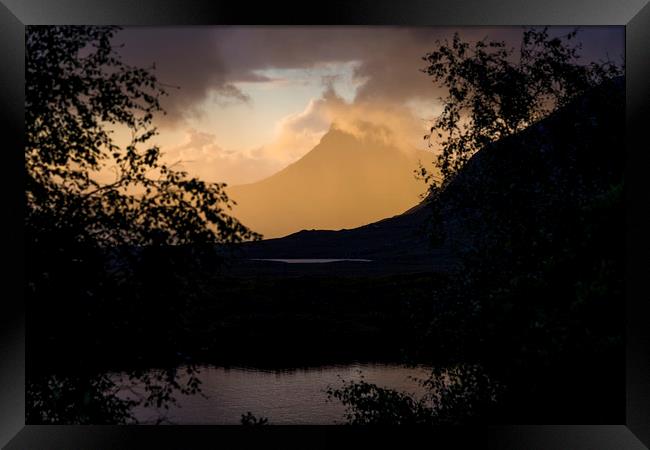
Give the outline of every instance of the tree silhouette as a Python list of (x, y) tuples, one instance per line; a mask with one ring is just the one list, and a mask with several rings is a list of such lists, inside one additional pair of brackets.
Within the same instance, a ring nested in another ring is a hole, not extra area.
[[(25, 148), (26, 206), (25, 221), (27, 258), (28, 346), (28, 419), (37, 422), (88, 423), (123, 422), (132, 419), (129, 410), (134, 404), (114, 395), (115, 382), (94, 366), (103, 357), (95, 353), (137, 336), (141, 325), (156, 324), (168, 334), (174, 334), (179, 306), (163, 311), (169, 304), (141, 301), (165, 272), (174, 273), (162, 250), (172, 245), (213, 250), (215, 245), (259, 238), (228, 213), (231, 203), (221, 183), (206, 183), (164, 163), (160, 149), (149, 142), (158, 132), (153, 123), (155, 114), (163, 113), (159, 98), (167, 94), (151, 68), (132, 67), (123, 62), (111, 42), (119, 27), (99, 26), (30, 26), (26, 27)], [(172, 392), (197, 393), (198, 381), (191, 366), (188, 378), (182, 386), (174, 369), (157, 378), (139, 371), (129, 373), (130, 378), (144, 384), (148, 392), (140, 399), (168, 403)], [(155, 345), (173, 354), (172, 338), (156, 337)], [(138, 272), (129, 261), (136, 249), (143, 250)], [(153, 274), (147, 279), (132, 280), (143, 272)], [(69, 372), (54, 376), (49, 372), (62, 369)], [(115, 136), (129, 136), (124, 144)], [(143, 284), (140, 294), (132, 287)], [(106, 173), (114, 176), (106, 182)]]
[(442, 103), (443, 109), (430, 128), (430, 133), (424, 136), (433, 148), (440, 146), (441, 151), (437, 163), (446, 182), (452, 178), (474, 153), (491, 143), (519, 132), (606, 80), (622, 74), (622, 68), (611, 61), (580, 64), (579, 57), (580, 43), (574, 45), (577, 29), (561, 37), (550, 37), (547, 28), (539, 29), (532, 28), (525, 31), (518, 53), (501, 41), (489, 41), (485, 38), (472, 43), (462, 40), (456, 32), (451, 40), (437, 41), (438, 48), (422, 57), (427, 64), (423, 71), (448, 92)]
[[(567, 423), (586, 416), (603, 421), (602, 408), (617, 409), (621, 404), (615, 384), (621, 380), (617, 365), (622, 354), (623, 220), (623, 152), (619, 149), (624, 131), (624, 82), (621, 68), (610, 62), (577, 64), (579, 45), (571, 46), (575, 31), (561, 38), (550, 38), (546, 29), (524, 31), (519, 58), (501, 42), (466, 43), (457, 35), (424, 57), (430, 64), (426, 71), (449, 91), (441, 113), (427, 137), (443, 149), (438, 161), (445, 180), (432, 184), (430, 202), (438, 228), (446, 232), (438, 238), (459, 257), (459, 266), (442, 285), (420, 295), (428, 295), (430, 310), (415, 310), (413, 325), (421, 342), (406, 350), (418, 363), (426, 358), (435, 368), (424, 384), (429, 394), (419, 399), (363, 382), (352, 382), (328, 392), (347, 406), (347, 419), (353, 423), (417, 423), (440, 424), (514, 420), (543, 421), (560, 416)], [(600, 392), (604, 386), (613, 386), (608, 392)]]
[[(117, 27), (29, 26), (26, 35), (26, 163), (27, 227), (32, 234), (46, 233), (54, 229), (67, 230), (75, 241), (102, 246), (128, 244), (192, 244), (242, 241), (257, 236), (225, 212), (231, 204), (220, 183), (206, 183), (174, 169), (162, 162), (160, 148), (146, 143), (158, 133), (152, 122), (155, 113), (161, 112), (159, 100), (166, 93), (151, 71), (125, 65), (110, 44)], [(119, 147), (113, 136), (119, 128), (129, 130), (130, 143)], [(115, 175), (112, 182), (99, 182), (99, 173), (111, 169)]]

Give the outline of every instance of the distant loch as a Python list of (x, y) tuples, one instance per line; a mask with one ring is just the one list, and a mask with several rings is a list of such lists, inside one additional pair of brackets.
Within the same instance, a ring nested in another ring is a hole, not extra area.
[(251, 260), (258, 261), (281, 262), (289, 264), (304, 264), (323, 263), (346, 262), (373, 262), (369, 259), (353, 259), (345, 258), (337, 259), (315, 258), (295, 258), (281, 259), (259, 258), (251, 258)]

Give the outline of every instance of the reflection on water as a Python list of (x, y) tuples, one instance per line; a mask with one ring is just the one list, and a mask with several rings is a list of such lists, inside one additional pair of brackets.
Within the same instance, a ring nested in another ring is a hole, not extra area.
[(272, 259), (254, 258), (251, 260), (260, 261), (282, 262), (290, 264), (298, 264), (321, 263), (344, 262), (344, 261), (355, 262), (370, 262), (373, 260), (367, 259), (345, 259), (347, 258), (339, 259), (334, 259), (312, 258), (305, 258), (301, 259), (297, 258), (291, 259)]
[(329, 401), (325, 392), (328, 386), (341, 387), (342, 381), (361, 380), (362, 375), (367, 382), (417, 395), (423, 394), (424, 390), (412, 377), (423, 379), (430, 373), (425, 367), (411, 368), (396, 365), (374, 364), (353, 364), (342, 366), (333, 366), (285, 371), (263, 371), (258, 369), (211, 367), (202, 367), (198, 376), (202, 383), (202, 391), (208, 397), (177, 395), (178, 404), (170, 406), (169, 410), (139, 407), (135, 411), (136, 418), (143, 423), (150, 423), (163, 416), (170, 422), (176, 424), (239, 424), (241, 416), (250, 410), (257, 417), (267, 417), (270, 424), (329, 424), (344, 423), (344, 406), (336, 400)]

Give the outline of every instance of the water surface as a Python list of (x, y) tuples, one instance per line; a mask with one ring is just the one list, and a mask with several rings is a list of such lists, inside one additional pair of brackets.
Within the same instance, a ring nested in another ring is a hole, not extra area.
[(350, 262), (370, 262), (373, 260), (367, 259), (349, 259), (345, 258), (341, 259), (334, 259), (312, 258), (274, 259), (254, 258), (252, 260), (258, 261), (262, 261), (281, 262), (291, 264), (299, 264), (322, 263), (328, 263), (349, 261)]
[(197, 395), (187, 396), (177, 395), (178, 405), (172, 405), (169, 410), (139, 407), (134, 412), (141, 423), (155, 422), (159, 417), (165, 417), (169, 424), (239, 424), (242, 414), (251, 411), (255, 416), (268, 418), (270, 424), (344, 424), (344, 406), (334, 399), (329, 402), (325, 390), (329, 387), (342, 387), (342, 381), (361, 380), (421, 396), (425, 391), (412, 377), (423, 379), (430, 371), (423, 367), (410, 368), (397, 365), (375, 364), (352, 364), (341, 366), (332, 366), (284, 371), (267, 371), (245, 368), (203, 367), (199, 375), (203, 392), (207, 398)]

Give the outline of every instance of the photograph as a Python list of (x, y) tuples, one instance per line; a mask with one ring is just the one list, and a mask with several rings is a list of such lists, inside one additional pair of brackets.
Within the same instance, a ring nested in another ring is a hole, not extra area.
[(626, 419), (626, 26), (195, 25), (191, 26), (25, 25), (24, 101), (25, 425), (234, 425), (257, 428), (278, 425), (402, 425), (623, 424)]

